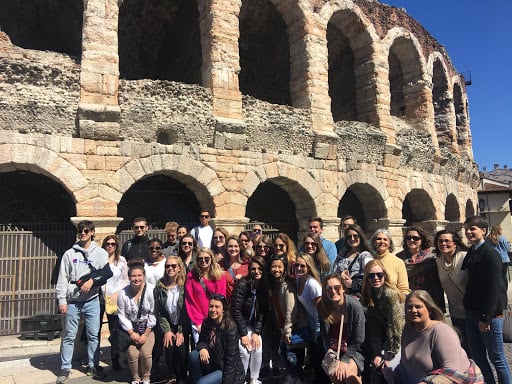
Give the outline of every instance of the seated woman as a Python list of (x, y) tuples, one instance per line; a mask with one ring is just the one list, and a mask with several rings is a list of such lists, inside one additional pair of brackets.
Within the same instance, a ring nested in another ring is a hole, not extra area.
[(239, 351), (238, 333), (236, 324), (232, 319), (230, 315), (230, 311), (225, 297), (221, 295), (212, 295), (209, 301), (209, 307), (208, 316), (204, 321), (201, 327), (201, 331), (198, 342), (195, 349), (190, 353), (189, 370), (196, 384), (245, 383), (245, 374)]
[[(372, 260), (365, 266), (361, 302), (363, 306), (367, 307), (366, 318), (366, 337), (365, 341), (366, 349), (365, 353), (367, 361), (366, 366), (372, 365), (375, 369), (371, 373), (380, 372), (383, 367), (388, 366), (389, 363), (399, 351), (402, 332), (404, 324), (402, 306), (401, 304), (404, 300), (404, 296), (393, 286), (387, 282), (385, 269), (382, 263), (378, 260)], [(375, 383), (384, 383), (382, 375), (374, 375), (372, 382)]]
[[(340, 354), (335, 375), (331, 379), (332, 382), (342, 382), (348, 384), (356, 383), (361, 384), (361, 375), (364, 365), (364, 359), (361, 351), (361, 347), (365, 338), (365, 318), (363, 309), (360, 303), (350, 295), (346, 294), (341, 275), (337, 273), (328, 276), (323, 284), (324, 295), (318, 306), (318, 310), (321, 320), (321, 329), (322, 339), (325, 349), (338, 350), (338, 341), (342, 330)], [(343, 318), (343, 324), (340, 323)]]
[(462, 347), (458, 336), (454, 329), (443, 321), (444, 317), (443, 313), (435, 304), (429, 293), (423, 290), (415, 290), (408, 295), (405, 302), (405, 308), (406, 324), (403, 331), (401, 345), (401, 359), (399, 364), (393, 372), (385, 371), (386, 376), (395, 383), (401, 383), (405, 384), (416, 383), (476, 383), (483, 384), (484, 380), (480, 370), (473, 361), (468, 358), (466, 353)]

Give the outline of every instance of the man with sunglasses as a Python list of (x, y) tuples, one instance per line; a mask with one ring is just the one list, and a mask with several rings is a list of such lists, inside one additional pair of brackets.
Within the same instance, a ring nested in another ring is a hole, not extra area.
[(199, 217), (200, 225), (196, 226), (192, 229), (190, 233), (196, 240), (199, 248), (206, 247), (210, 248), (213, 235), (213, 228), (209, 225), (210, 215), (209, 211), (201, 211)]
[(100, 314), (99, 289), (112, 275), (108, 260), (108, 253), (94, 242), (95, 226), (91, 221), (84, 220), (77, 224), (77, 233), (78, 241), (63, 254), (56, 289), (56, 294), (58, 302), (58, 311), (65, 316), (65, 327), (62, 339), (61, 350), (61, 371), (55, 383), (60, 384), (66, 383), (69, 377), (71, 367), (75, 341), (78, 330), (79, 321), (82, 316), (85, 320), (85, 326), (87, 338), (88, 367), (87, 376), (97, 376), (100, 372), (99, 368), (98, 339), (100, 324)]
[(147, 255), (149, 242), (149, 238), (147, 233), (149, 228), (148, 229), (147, 219), (144, 217), (138, 217), (133, 220), (134, 237), (128, 240), (124, 243), (121, 251), (121, 255), (125, 257), (127, 261), (134, 259), (145, 259)]

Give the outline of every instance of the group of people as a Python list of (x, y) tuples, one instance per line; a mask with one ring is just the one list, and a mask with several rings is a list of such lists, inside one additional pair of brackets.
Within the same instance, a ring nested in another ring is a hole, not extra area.
[[(105, 309), (111, 334), (126, 333), (128, 362), (133, 384), (149, 384), (153, 364), (163, 357), (167, 366), (167, 383), (245, 383), (256, 384), (269, 377), (287, 383), (302, 383), (305, 368), (313, 370), (315, 383), (484, 383), (496, 382), (488, 360), (494, 365), (499, 383), (510, 383), (510, 372), (503, 349), (503, 311), (507, 305), (505, 263), (494, 247), (494, 239), (486, 239), (488, 224), (479, 217), (469, 217), (463, 226), (470, 246), (469, 251), (456, 232), (447, 229), (435, 233), (433, 247), (421, 227), (407, 227), (402, 251), (395, 256), (392, 236), (384, 229), (376, 230), (368, 241), (365, 233), (352, 216), (343, 217), (340, 226), (343, 236), (336, 244), (322, 237), (323, 221), (318, 216), (309, 220), (309, 230), (297, 245), (285, 232), (269, 238), (258, 223), (248, 230), (234, 236), (222, 228), (210, 228), (210, 213), (204, 210), (199, 217), (200, 225), (189, 230), (172, 221), (166, 224), (167, 241), (147, 237), (148, 221), (143, 217), (134, 219), (135, 236), (121, 247), (116, 235), (106, 235), (101, 248), (94, 242), (94, 224), (88, 220), (78, 224), (78, 241), (63, 255), (57, 286), (59, 311), (67, 316), (61, 352), (62, 370), (56, 384), (67, 382), (79, 318), (83, 315), (87, 337), (88, 374), (95, 375), (99, 370), (99, 340), (100, 320)], [(112, 369), (121, 369), (120, 352), (116, 339), (111, 338)], [(444, 322), (445, 293), (453, 328)], [(329, 364), (324, 356), (336, 354), (336, 359)]]

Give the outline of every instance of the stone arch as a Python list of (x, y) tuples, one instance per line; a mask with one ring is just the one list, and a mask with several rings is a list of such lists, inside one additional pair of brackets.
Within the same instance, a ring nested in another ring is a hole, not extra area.
[(438, 52), (434, 52), (429, 58), (429, 68), (431, 72), (432, 80), (432, 97), (434, 116), (434, 125), (438, 141), (439, 147), (444, 148), (451, 152), (458, 152), (458, 148), (455, 130), (455, 122), (453, 118), (453, 99), (450, 93), (448, 78), (448, 70), (442, 55)]
[(385, 218), (388, 216), (387, 208), (383, 197), (375, 187), (368, 183), (361, 183), (357, 182), (350, 185), (346, 190), (339, 203), (337, 216), (341, 218), (345, 215), (351, 215), (355, 217), (362, 228), (367, 231), (375, 229), (373, 224), (378, 223), (380, 219)]
[(135, 0), (127, 2), (123, 2), (119, 7), (118, 35), (119, 43), (119, 63), (120, 77), (124, 79), (146, 79), (169, 80), (192, 84), (202, 84), (202, 76), (201, 72), (202, 60), (200, 18), (197, 2), (188, 0)]
[(118, 203), (121, 199), (122, 195), (138, 181), (155, 174), (164, 175), (178, 180), (187, 188), (194, 193), (201, 209), (207, 210), (214, 214), (215, 210), (214, 198), (225, 192), (225, 188), (219, 180), (216, 173), (201, 162), (182, 155), (160, 154), (140, 159), (134, 159), (126, 164), (115, 173), (109, 181), (109, 186), (118, 191)]
[(0, 4), (0, 20), (1, 30), (8, 34), (13, 44), (23, 48), (64, 53), (79, 59), (81, 55), (81, 50), (84, 4), (83, 0), (26, 0), (22, 1), (12, 0), (2, 0)]
[(429, 194), (423, 189), (416, 188), (411, 190), (404, 198), (402, 208), (402, 217), (405, 221), (405, 226), (416, 224), (425, 221), (436, 220), (436, 210)]
[(467, 100), (464, 93), (464, 89), (461, 84), (461, 79), (458, 74), (453, 80), (453, 97), (455, 121), (456, 138), (460, 151), (463, 151), (472, 158), (472, 141), (469, 126), (467, 106)]
[(453, 193), (451, 193), (447, 195), (445, 206), (445, 220), (451, 222), (456, 222), (460, 221), (460, 211), (458, 201), (456, 197)]
[(475, 210), (475, 206), (471, 198), (466, 201), (465, 210), (465, 219), (469, 218), (467, 217), (475, 216), (476, 212)]

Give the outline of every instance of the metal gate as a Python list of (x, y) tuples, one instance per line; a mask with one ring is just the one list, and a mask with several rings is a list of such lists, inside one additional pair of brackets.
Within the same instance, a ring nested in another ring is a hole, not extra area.
[(51, 284), (53, 270), (56, 262), (66, 249), (70, 247), (76, 236), (75, 228), (70, 224), (58, 224), (0, 225), (0, 335), (15, 334), (21, 332), (21, 319), (38, 314), (52, 314), (56, 313), (55, 287)]

